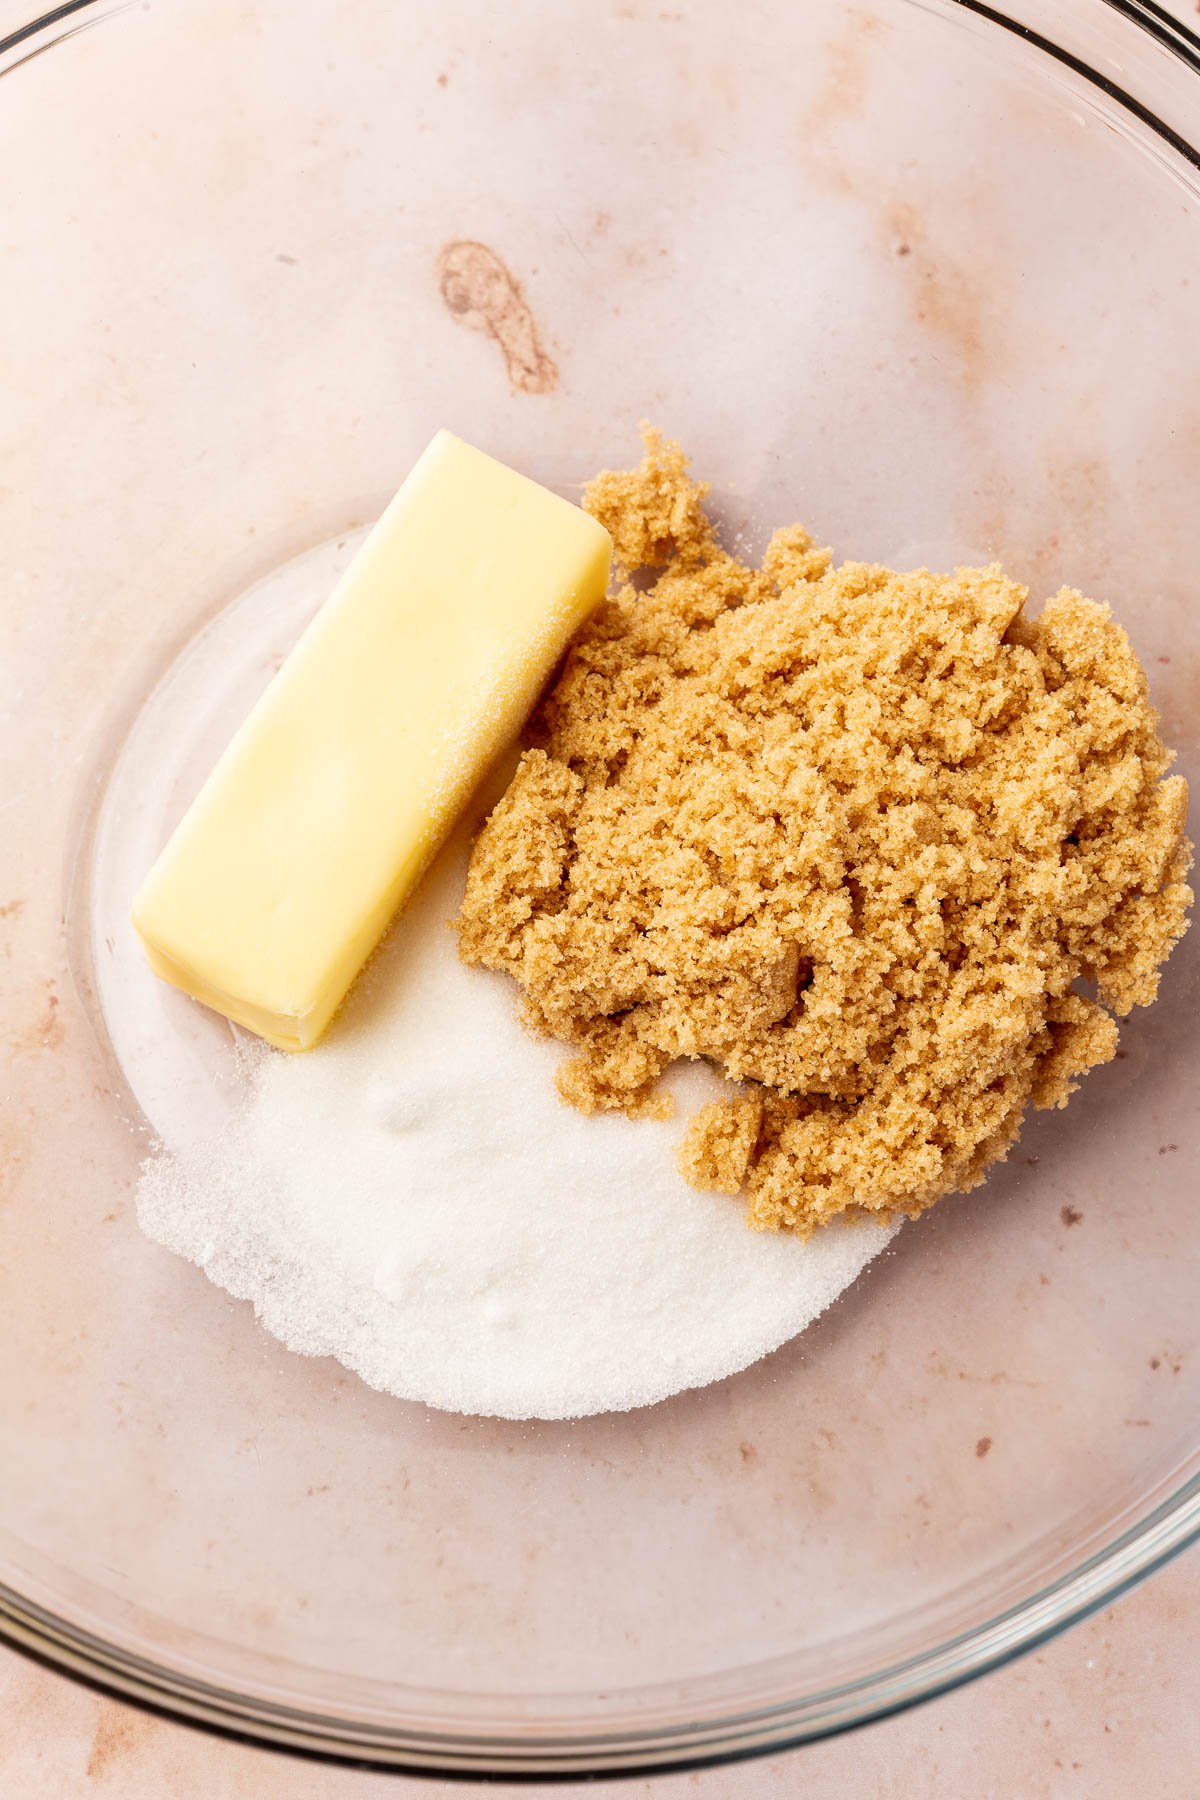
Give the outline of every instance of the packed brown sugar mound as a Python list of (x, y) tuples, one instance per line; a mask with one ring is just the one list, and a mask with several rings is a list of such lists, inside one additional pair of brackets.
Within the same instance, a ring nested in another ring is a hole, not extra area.
[(1027, 1107), (1062, 1107), (1086, 1070), (1114, 1056), (1118, 1017), (1155, 999), (1161, 964), (1186, 927), (1190, 847), (1183, 836), (1187, 791), (1158, 735), (1142, 667), (1107, 609), (1065, 589), (1027, 621), (1024, 590), (994, 566), (945, 576), (848, 563), (836, 569), (798, 525), (775, 532), (759, 570), (745, 567), (718, 546), (680, 449), (647, 430), (641, 468), (597, 477), (584, 503), (612, 534), (622, 575), (652, 571), (649, 588), (622, 587), (581, 631), (532, 725), (531, 746), (475, 847), (459, 929), (463, 959), (514, 975), (530, 1026), (575, 1048), (558, 1075), (562, 1096), (582, 1109), (663, 1110), (654, 1084), (674, 1058), (705, 1057), (731, 1079), (730, 1096), (692, 1118), (680, 1156), (694, 1185), (747, 1195), (752, 1225), (804, 1232), (842, 1212), (911, 1213), (977, 1183), (1012, 1143)]

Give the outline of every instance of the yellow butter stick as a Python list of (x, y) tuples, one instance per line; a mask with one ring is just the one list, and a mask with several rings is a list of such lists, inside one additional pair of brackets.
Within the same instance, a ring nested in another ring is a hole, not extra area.
[(568, 639), (605, 591), (611, 547), (607, 532), (581, 510), (444, 431), (433, 439), (340, 582), (232, 741), (148, 876), (134, 903), (133, 920), (155, 973), (283, 1049), (307, 1049), (318, 1039), (400, 903), (418, 879), (490, 761), (518, 731)]

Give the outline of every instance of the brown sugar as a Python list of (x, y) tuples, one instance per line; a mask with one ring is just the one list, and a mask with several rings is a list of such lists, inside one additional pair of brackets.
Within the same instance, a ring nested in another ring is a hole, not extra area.
[(530, 746), (474, 849), (459, 927), (462, 958), (515, 976), (530, 1026), (574, 1048), (557, 1079), (564, 1098), (584, 1110), (666, 1111), (655, 1083), (675, 1058), (706, 1058), (730, 1080), (730, 1097), (700, 1110), (686, 1130), (680, 1166), (694, 1185), (747, 1196), (751, 1224), (803, 1233), (840, 1213), (914, 1214), (950, 1191), (973, 1188), (1013, 1142), (1027, 1107), (1062, 1107), (1086, 1070), (1114, 1056), (1118, 1017), (1156, 998), (1160, 966), (1187, 925), (1186, 783), (1171, 776), (1140, 662), (1106, 608), (1064, 589), (1027, 620), (1025, 590), (994, 566), (940, 575), (847, 562), (837, 569), (798, 525), (776, 532), (757, 570), (720, 549), (681, 450), (647, 428), (641, 468), (597, 477), (584, 504), (612, 533), (623, 584), (582, 629), (531, 726)]

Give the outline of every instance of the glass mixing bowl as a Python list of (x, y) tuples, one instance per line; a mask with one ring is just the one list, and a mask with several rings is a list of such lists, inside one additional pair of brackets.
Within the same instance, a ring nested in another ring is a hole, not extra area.
[[(0, 0), (0, 311), (7, 350), (0, 437), (1, 800), (0, 1613), (8, 1640), (129, 1698), (268, 1742), (405, 1767), (512, 1773), (659, 1767), (763, 1750), (865, 1721), (983, 1671), (1106, 1601), (1200, 1530), (1200, 1231), (1200, 932), (1175, 954), (1159, 1006), (1128, 1021), (1119, 1060), (1092, 1075), (1065, 1115), (1037, 1118), (985, 1189), (914, 1224), (807, 1335), (737, 1378), (642, 1412), (550, 1426), (441, 1415), (373, 1393), (335, 1365), (292, 1357), (199, 1273), (139, 1237), (131, 1198), (148, 1128), (113, 1044), (137, 1034), (105, 972), (119, 947), (99, 899), (115, 831), (166, 828), (154, 769), (134, 820), (105, 813), (111, 771), (147, 705), (205, 625), (271, 573), (370, 521), (440, 424), (567, 492), (598, 467), (634, 459), (636, 422), (648, 414), (688, 446), (728, 529), (760, 544), (770, 523), (802, 516), (842, 556), (945, 565), (998, 555), (1042, 597), (1065, 581), (1115, 603), (1147, 666), (1184, 772), (1200, 762), (1197, 308), (1200, 291), (1200, 43), (1154, 5), (1081, 0), (672, 3), (374, 5), (366, 0), (66, 4), (39, 20)], [(204, 1105), (208, 1043), (160, 1042), (148, 1026), (141, 1075), (163, 1056)], [(264, 679), (269, 643), (216, 667), (213, 705)]]

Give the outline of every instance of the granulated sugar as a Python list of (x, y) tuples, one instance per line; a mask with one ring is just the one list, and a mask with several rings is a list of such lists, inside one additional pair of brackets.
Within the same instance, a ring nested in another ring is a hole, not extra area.
[[(229, 1128), (201, 1143), (158, 1154), (143, 1170), (138, 1199), (139, 1222), (150, 1237), (195, 1262), (232, 1295), (251, 1300), (263, 1324), (293, 1351), (335, 1357), (374, 1387), (448, 1410), (517, 1418), (563, 1418), (639, 1406), (738, 1371), (802, 1330), (846, 1287), (892, 1234), (886, 1225), (838, 1223), (808, 1241), (747, 1230), (741, 1203), (688, 1188), (676, 1169), (674, 1124), (584, 1117), (558, 1100), (551, 1079), (559, 1048), (530, 1038), (517, 1022), (508, 979), (462, 967), (448, 922), (461, 902), (467, 851), (465, 828), (445, 850), (321, 1046), (303, 1057), (249, 1049), (246, 1094)], [(674, 1077), (678, 1100), (688, 1112), (720, 1091), (716, 1077), (697, 1064)]]

